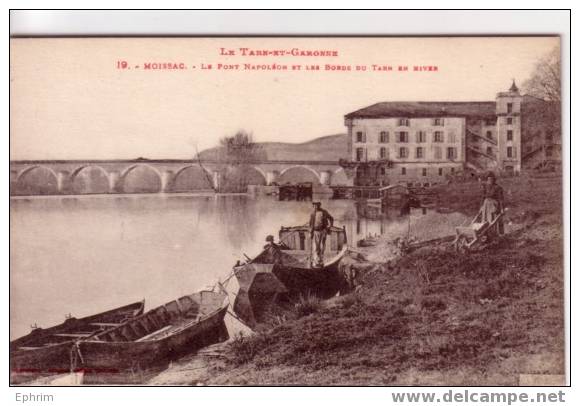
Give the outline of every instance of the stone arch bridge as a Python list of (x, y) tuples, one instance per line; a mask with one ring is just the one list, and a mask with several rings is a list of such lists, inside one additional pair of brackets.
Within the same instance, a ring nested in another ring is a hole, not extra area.
[(329, 161), (269, 161), (249, 162), (242, 165), (229, 165), (215, 161), (205, 161), (201, 163), (190, 160), (138, 160), (57, 160), (10, 161), (10, 187), (11, 195), (84, 194), (109, 193), (170, 193), (204, 191), (227, 191), (227, 182), (233, 179), (240, 184), (250, 184), (267, 185), (306, 182), (327, 186), (353, 184), (337, 162)]

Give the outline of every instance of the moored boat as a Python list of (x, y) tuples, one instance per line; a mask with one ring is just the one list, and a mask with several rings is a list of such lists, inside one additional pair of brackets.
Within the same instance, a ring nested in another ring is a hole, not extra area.
[(142, 314), (144, 309), (144, 300), (87, 317), (79, 318), (69, 317), (62, 324), (48, 328), (35, 328), (27, 335), (14, 340), (10, 342), (10, 354), (11, 382), (17, 383), (42, 376), (69, 372), (71, 367), (71, 351), (74, 347), (75, 341), (89, 337), (99, 332), (116, 326)]
[(228, 307), (227, 297), (223, 292), (201, 291), (180, 298), (153, 309), (121, 325), (95, 335), (77, 343), (82, 369), (97, 369), (106, 370), (113, 374), (125, 371), (142, 371), (152, 367), (163, 365), (174, 359), (207, 345), (228, 339), (223, 319)]
[(274, 264), (264, 264), (250, 263), (234, 267), (232, 276), (228, 277), (224, 282), (222, 286), (224, 290), (230, 297), (233, 313), (245, 324), (251, 327), (258, 323), (263, 322), (274, 307), (287, 299), (288, 292), (286, 288), (282, 283), (273, 273)]
[(271, 243), (265, 246), (263, 251), (248, 263), (252, 264), (273, 264), (272, 272), (292, 295), (309, 292), (322, 295), (335, 293), (341, 288), (342, 283), (338, 270), (338, 264), (347, 252), (347, 238), (345, 228), (331, 227), (327, 235), (326, 240), (323, 265), (318, 267), (312, 265), (312, 243), (309, 226), (296, 226), (294, 227), (282, 227), (279, 233), (279, 243)]

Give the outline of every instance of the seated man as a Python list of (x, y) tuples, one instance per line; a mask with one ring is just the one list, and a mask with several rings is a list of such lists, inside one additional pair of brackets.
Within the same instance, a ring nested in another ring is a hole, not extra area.
[(267, 243), (264, 247), (263, 256), (262, 260), (264, 260), (268, 263), (277, 263), (281, 262), (282, 256), (281, 249), (288, 249), (287, 245), (282, 242), (276, 243), (274, 241), (274, 236), (269, 235), (265, 238)]

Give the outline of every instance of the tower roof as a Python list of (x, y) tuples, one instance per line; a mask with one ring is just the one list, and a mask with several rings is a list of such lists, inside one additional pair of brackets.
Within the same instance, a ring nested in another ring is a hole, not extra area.
[(512, 84), (509, 90), (509, 91), (514, 92), (518, 92), (519, 90), (515, 83), (515, 79), (513, 79)]

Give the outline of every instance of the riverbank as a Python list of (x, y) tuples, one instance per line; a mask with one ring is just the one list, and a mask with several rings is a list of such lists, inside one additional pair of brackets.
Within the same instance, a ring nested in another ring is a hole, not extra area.
[[(509, 210), (506, 220), (507, 236), (501, 241), (466, 255), (458, 255), (445, 244), (427, 246), (388, 261), (384, 253), (393, 247), (389, 236), (375, 238), (369, 247), (361, 248), (365, 256), (380, 261), (366, 264), (357, 281), (358, 286), (353, 293), (323, 301), (310, 298), (285, 315), (285, 323), (262, 326), (259, 333), (214, 346), (173, 364), (169, 369), (151, 380), (149, 384), (219, 385), (518, 385), (521, 375), (532, 374), (560, 375), (564, 373), (564, 290), (561, 179), (514, 179), (500, 180)], [(439, 191), (441, 206), (473, 216), (478, 209), (480, 196), (479, 183), (443, 185)]]

